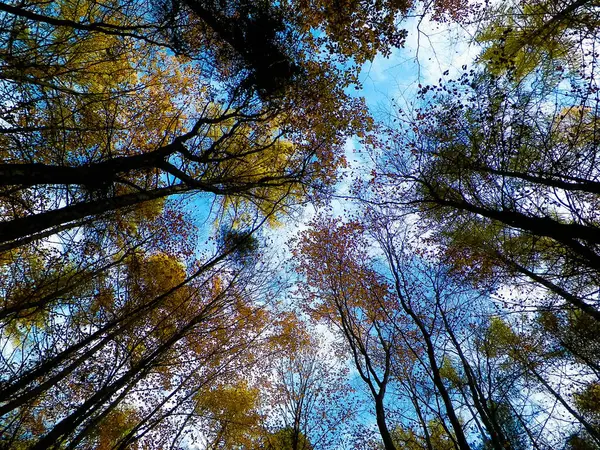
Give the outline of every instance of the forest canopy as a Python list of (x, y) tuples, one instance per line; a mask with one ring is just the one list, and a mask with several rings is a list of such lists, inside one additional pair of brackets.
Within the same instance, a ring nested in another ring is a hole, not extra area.
[[(0, 3), (0, 449), (188, 449), (311, 450), (328, 449), (443, 450), (600, 449), (600, 139), (598, 61), (600, 5), (596, 0), (531, 0), (508, 2), (360, 0), (327, 1), (209, 0), (30, 0)], [(380, 60), (397, 57), (425, 22), (438, 29), (458, 28), (477, 57), (460, 68), (440, 69), (438, 83), (410, 80), (415, 95), (391, 97), (391, 110), (379, 113), (363, 88), (366, 70)]]

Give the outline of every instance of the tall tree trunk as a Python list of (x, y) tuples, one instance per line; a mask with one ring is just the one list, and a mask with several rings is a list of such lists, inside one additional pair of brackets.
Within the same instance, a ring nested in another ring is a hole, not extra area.
[(384, 444), (385, 450), (396, 450), (394, 443), (388, 428), (385, 416), (385, 412), (382, 395), (376, 395), (375, 400), (376, 420), (378, 428)]
[(77, 220), (94, 215), (99, 215), (119, 209), (136, 205), (148, 201), (184, 192), (190, 189), (185, 184), (160, 188), (149, 191), (139, 192), (74, 204), (62, 208), (4, 222), (0, 222), (0, 242), (6, 243), (2, 249), (7, 250), (18, 247), (20, 243), (17, 239), (45, 231), (53, 227), (75, 222), (74, 227), (78, 225)]

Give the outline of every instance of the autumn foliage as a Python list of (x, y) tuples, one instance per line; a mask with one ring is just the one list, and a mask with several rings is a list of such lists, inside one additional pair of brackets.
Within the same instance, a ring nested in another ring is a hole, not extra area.
[[(0, 2), (0, 447), (14, 449), (123, 449), (178, 448), (274, 450), (363, 449), (592, 449), (600, 447), (599, 228), (597, 32), (600, 15), (595, 0), (528, 1), (499, 5), (457, 1), (329, 0), (64, 0), (46, 1)], [(470, 32), (481, 51), (474, 66), (455, 75), (445, 71), (438, 84), (421, 86), (411, 105), (392, 112), (393, 121), (377, 121), (360, 94), (365, 67), (377, 57), (393, 57), (406, 44), (412, 16), (438, 24), (458, 24)], [(283, 246), (277, 230), (312, 209), (318, 212)], [(350, 141), (359, 144), (361, 170), (353, 171), (347, 160)], [(346, 216), (337, 218), (328, 206), (345, 198)], [(337, 184), (349, 175), (355, 178), (340, 197)]]

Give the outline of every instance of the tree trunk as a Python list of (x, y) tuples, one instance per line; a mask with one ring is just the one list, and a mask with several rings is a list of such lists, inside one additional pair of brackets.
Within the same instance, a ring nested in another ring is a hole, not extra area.
[[(155, 189), (151, 191), (139, 192), (86, 202), (79, 203), (62, 208), (4, 222), (0, 222), (0, 242), (7, 243), (1, 248), (8, 250), (20, 246), (18, 239), (44, 231), (56, 226), (60, 226), (93, 215), (99, 215), (119, 209), (139, 204), (148, 201), (184, 192), (190, 189), (183, 184)], [(72, 226), (78, 226), (77, 222)]]
[(397, 450), (394, 444), (386, 422), (384, 405), (383, 404), (383, 396), (377, 395), (375, 399), (376, 419), (378, 428), (384, 444), (385, 450)]

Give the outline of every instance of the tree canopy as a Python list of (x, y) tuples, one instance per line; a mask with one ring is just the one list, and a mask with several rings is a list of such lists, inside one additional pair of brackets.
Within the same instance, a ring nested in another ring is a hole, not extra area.
[[(0, 3), (0, 447), (14, 449), (134, 449), (171, 448), (277, 450), (377, 449), (444, 450), (600, 449), (600, 217), (598, 35), (600, 4), (595, 0), (489, 2), (382, 0), (217, 0), (25, 0)], [(424, 23), (462, 27), (479, 54), (469, 67), (440, 73), (439, 83), (418, 83), (418, 92), (384, 118), (361, 97), (366, 68), (374, 61), (396, 57)], [(356, 147), (359, 167), (349, 165), (350, 147)]]

